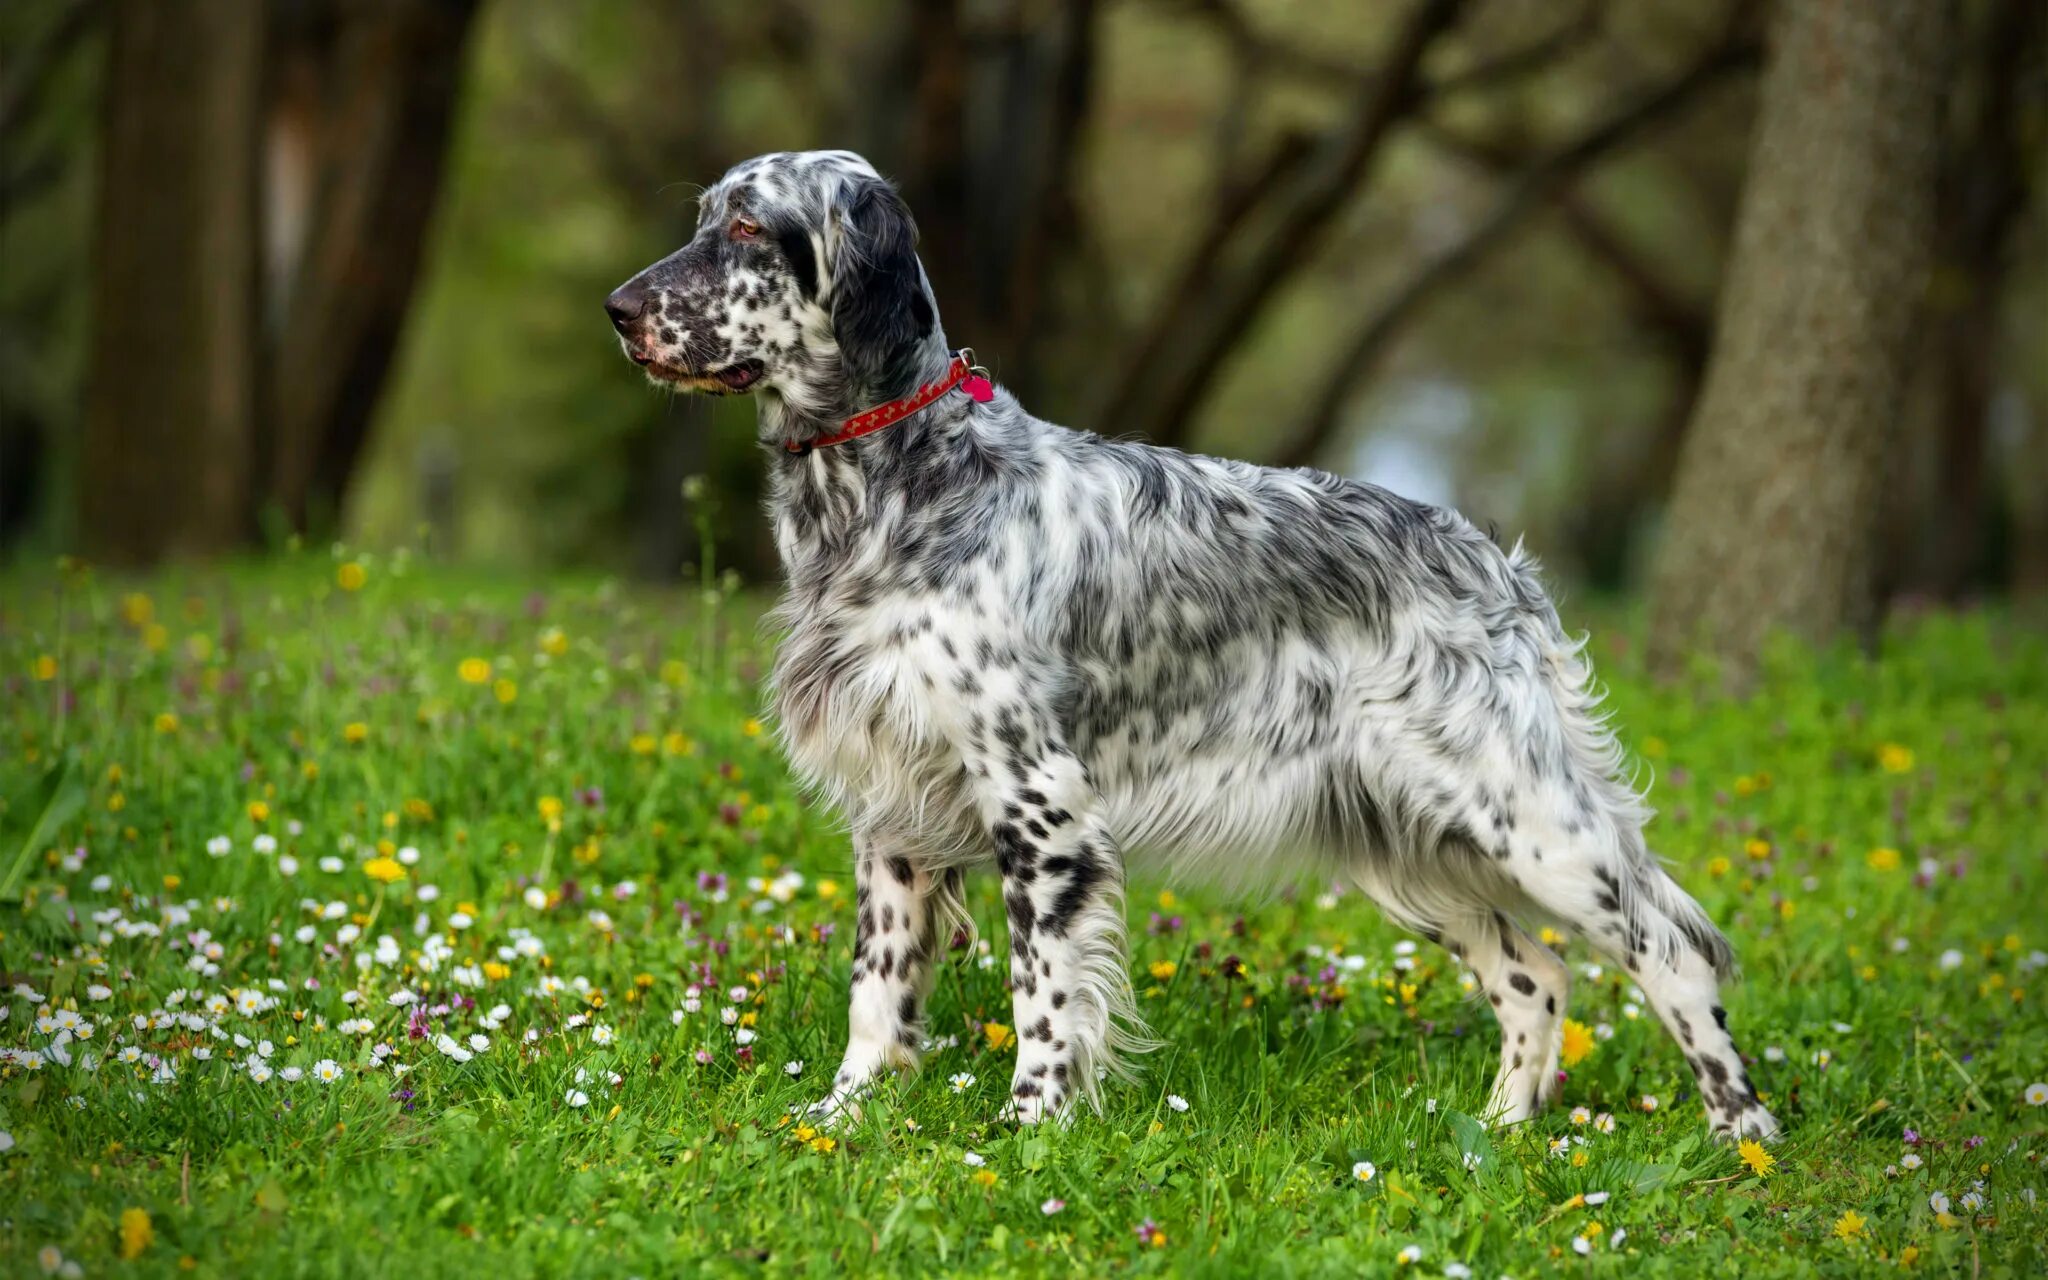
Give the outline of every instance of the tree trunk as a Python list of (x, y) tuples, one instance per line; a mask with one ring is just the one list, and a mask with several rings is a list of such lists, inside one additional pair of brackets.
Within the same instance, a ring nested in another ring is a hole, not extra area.
[(372, 5), (313, 6), (280, 32), (280, 76), (271, 133), (272, 217), (304, 217), (296, 237), (273, 235), (273, 270), (285, 272), (273, 294), (279, 308), (265, 395), (272, 445), (269, 494), (293, 529), (329, 526), (338, 519), (347, 486), (366, 441), (416, 284), (430, 217), (438, 196), (475, 0), (386, 0)]
[(1686, 444), (1654, 581), (1650, 657), (1658, 671), (1673, 675), (1696, 647), (1719, 660), (1730, 687), (1747, 687), (1766, 636), (1780, 629), (1817, 640), (1875, 627), (1882, 491), (1928, 270), (1946, 87), (1956, 26), (1953, 0), (1867, 4), (1838, 0), (1787, 0), (1779, 10), (1707, 380)]
[(1931, 451), (1918, 519), (1898, 524), (1901, 590), (1925, 593), (1955, 604), (1993, 583), (1988, 556), (1996, 499), (1988, 467), (1991, 411), (1998, 387), (2006, 284), (2013, 272), (2014, 230), (2028, 207), (2039, 164), (2026, 137), (2029, 86), (2042, 84), (2044, 39), (2048, 39), (2048, 9), (2038, 0), (1996, 0), (1967, 25), (1965, 65), (1958, 78), (1956, 118), (1940, 187), (1937, 262), (1925, 345), (1915, 371), (1926, 381)]
[(261, 86), (263, 10), (242, 0), (192, 0), (172, 6), (149, 0), (116, 0), (110, 16), (84, 439), (79, 479), (83, 545), (95, 556), (126, 564), (223, 551), (243, 541), (256, 396), (258, 224), (255, 160)]

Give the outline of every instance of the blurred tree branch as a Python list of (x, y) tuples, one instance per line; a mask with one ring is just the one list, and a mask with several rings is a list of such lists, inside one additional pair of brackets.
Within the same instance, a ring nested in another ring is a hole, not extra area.
[(5, 138), (21, 121), (33, 115), (38, 101), (55, 70), (83, 36), (92, 28), (101, 11), (100, 7), (81, 0), (65, 0), (45, 30), (12, 57), (7, 74), (0, 81), (0, 138)]
[[(1588, 257), (1603, 268), (1630, 293), (1629, 311), (1637, 321), (1655, 332), (1677, 360), (1703, 367), (1710, 340), (1710, 300), (1692, 300), (1594, 204), (1581, 191), (1567, 185), (1554, 193), (1553, 202), (1569, 235)], [(1424, 125), (1423, 136), (1441, 149), (1504, 178), (1519, 175), (1527, 163), (1527, 147), (1509, 141), (1456, 132), (1431, 121)]]
[(1306, 465), (1319, 455), (1341, 424), (1341, 414), (1360, 376), (1381, 356), (1412, 316), (1441, 289), (1458, 279), (1588, 167), (1672, 118), (1701, 92), (1734, 71), (1754, 66), (1759, 52), (1753, 44), (1718, 45), (1672, 80), (1621, 108), (1581, 136), (1530, 163), (1501, 194), (1490, 210), (1460, 237), (1422, 264), (1353, 330), (1306, 416), (1304, 428), (1277, 459), (1278, 465)]
[[(1370, 71), (1269, 40), (1228, 0), (1189, 0), (1184, 7), (1215, 24), (1236, 56), (1233, 99), (1220, 114), (1218, 190), (1210, 217), (1097, 402), (1091, 421), (1141, 431), (1159, 444), (1185, 445), (1195, 410), (1222, 358), (1250, 326), (1270, 296), (1306, 256), (1287, 257), (1288, 244), (1317, 236), (1370, 166), (1370, 154), (1348, 172), (1349, 181), (1331, 183), (1330, 154), (1350, 136), (1338, 131), (1319, 137), (1291, 130), (1280, 135), (1254, 161), (1237, 161), (1236, 152), (1265, 75), (1277, 71), (1345, 85), (1386, 116), (1376, 124), (1382, 137), (1396, 122), (1453, 93), (1501, 88), (1557, 64), (1599, 31), (1603, 9), (1600, 0), (1589, 0), (1554, 30), (1433, 81), (1418, 79), (1415, 63), (1456, 17), (1418, 8), (1407, 35), (1426, 23), (1440, 22), (1417, 47), (1399, 38), (1385, 68)], [(1231, 275), (1225, 260), (1239, 252), (1248, 228), (1270, 218), (1264, 247), (1249, 254), (1266, 272), (1263, 282)], [(1216, 290), (1232, 279), (1250, 284), (1233, 303), (1219, 304)], [(1406, 77), (1391, 93), (1380, 93), (1381, 76)], [(1270, 201), (1293, 201), (1297, 212), (1269, 213)], [(1322, 180), (1304, 177), (1313, 161), (1324, 170)], [(1184, 354), (1191, 343), (1207, 354)]]
[(65, 172), (69, 158), (53, 146), (43, 148), (40, 154), (27, 154), (18, 133), (23, 122), (32, 119), (59, 66), (96, 24), (102, 9), (83, 0), (67, 0), (45, 28), (9, 61), (8, 73), (0, 81), (0, 161), (0, 209), (10, 208), (31, 197)]
[(1253, 190), (1253, 204), (1243, 215), (1260, 214), (1258, 234), (1217, 233), (1223, 218), (1215, 219), (1165, 295), (1172, 302), (1155, 310), (1153, 323), (1137, 338), (1093, 420), (1119, 433), (1134, 432), (1166, 445), (1184, 439), (1191, 415), (1217, 374), (1222, 360), (1282, 286), (1308, 258), (1332, 219), (1373, 164), (1394, 127), (1412, 112), (1421, 97), (1421, 60), (1458, 19), (1463, 0), (1420, 0), (1399, 26), (1380, 69), (1360, 90), (1350, 123), (1323, 136), (1296, 165), (1270, 165), (1285, 171), (1272, 190)]

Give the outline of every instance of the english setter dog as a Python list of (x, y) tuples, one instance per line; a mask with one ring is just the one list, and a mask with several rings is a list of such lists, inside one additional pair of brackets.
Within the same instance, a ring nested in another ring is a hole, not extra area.
[(847, 1050), (821, 1114), (848, 1112), (881, 1071), (915, 1067), (937, 952), (965, 919), (962, 872), (992, 859), (1003, 880), (1018, 1049), (1009, 1109), (1026, 1125), (1097, 1097), (1098, 1080), (1146, 1043), (1129, 982), (1123, 891), (1127, 858), (1252, 888), (1308, 876), (1348, 876), (1394, 920), (1444, 946), (1476, 975), (1504, 1033), (1499, 1072), (1485, 1111), (1497, 1123), (1527, 1119), (1555, 1094), (1568, 969), (1515, 922), (1541, 916), (1584, 935), (1632, 974), (1684, 1050), (1717, 1133), (1767, 1137), (1777, 1126), (1754, 1092), (1716, 992), (1734, 965), (1729, 943), (1644, 846), (1645, 806), (1626, 780), (1578, 645), (1563, 632), (1530, 555), (1497, 545), (1460, 515), (1314, 470), (1277, 470), (1106, 438), (1036, 420), (947, 344), (904, 202), (859, 155), (833, 151), (766, 155), (737, 165), (704, 194), (693, 239), (610, 294), (606, 305), (627, 355), (663, 386), (759, 395), (759, 436), (771, 459), (770, 510), (787, 581), (773, 685), (783, 746), (800, 777), (841, 812), (852, 834), (859, 894)]

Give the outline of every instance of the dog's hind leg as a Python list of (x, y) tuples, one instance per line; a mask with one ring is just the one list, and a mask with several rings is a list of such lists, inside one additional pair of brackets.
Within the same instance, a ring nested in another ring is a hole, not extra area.
[[(1474, 973), (1501, 1032), (1500, 1068), (1482, 1114), (1493, 1123), (1511, 1124), (1530, 1118), (1555, 1098), (1562, 1018), (1569, 990), (1569, 973), (1562, 961), (1487, 901), (1505, 890), (1468, 865), (1442, 868), (1442, 873), (1424, 882), (1381, 861), (1363, 861), (1354, 867), (1354, 879), (1390, 919), (1436, 942)], [(1458, 853), (1445, 855), (1462, 859), (1468, 849), (1460, 845)]]
[(1524, 818), (1510, 844), (1505, 870), (1537, 908), (1584, 937), (1633, 976), (1684, 1053), (1694, 1073), (1714, 1132), (1727, 1138), (1772, 1136), (1778, 1123), (1759, 1101), (1728, 1025), (1718, 986), (1733, 972), (1732, 949), (1701, 908), (1643, 848), (1633, 812), (1604, 812), (1581, 791), (1562, 820), (1544, 803), (1520, 805)]
[(1582, 934), (1635, 978), (1692, 1068), (1714, 1133), (1729, 1138), (1773, 1136), (1779, 1126), (1758, 1098), (1730, 1029), (1718, 989), (1729, 970), (1727, 945), (1689, 896), (1660, 868), (1650, 862), (1626, 867), (1601, 862), (1582, 870), (1565, 858), (1552, 858), (1523, 882), (1534, 901), (1566, 926)]
[(849, 1040), (830, 1095), (811, 1109), (813, 1115), (829, 1120), (843, 1113), (858, 1117), (858, 1099), (874, 1077), (886, 1069), (915, 1070), (924, 1034), (924, 1006), (941, 940), (937, 936), (947, 895), (958, 898), (957, 869), (931, 871), (890, 842), (856, 837), (857, 921), (849, 1004)]
[(1472, 968), (1499, 1024), (1502, 1039), (1500, 1068), (1485, 1108), (1485, 1118), (1495, 1123), (1512, 1124), (1530, 1118), (1549, 1104), (1556, 1094), (1562, 1018), (1569, 989), (1569, 972), (1559, 958), (1497, 911), (1451, 920), (1439, 933), (1438, 941)]

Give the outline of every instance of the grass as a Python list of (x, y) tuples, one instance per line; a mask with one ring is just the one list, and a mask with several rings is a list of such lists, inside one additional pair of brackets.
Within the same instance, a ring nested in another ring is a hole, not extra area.
[[(1413, 1246), (1415, 1274), (1701, 1274), (2044, 1273), (2043, 1121), (2025, 1090), (2047, 1076), (2048, 641), (1999, 618), (1926, 616), (1893, 631), (1880, 659), (1782, 650), (1753, 702), (1645, 684), (1620, 623), (1593, 644), (1626, 737), (1654, 773), (1655, 844), (1736, 941), (1749, 977), (1727, 1001), (1767, 1101), (1789, 1128), (1764, 1176), (1709, 1140), (1683, 1062), (1624, 977), (1572, 941), (1573, 1017), (1592, 1033), (1553, 1114), (1503, 1132), (1473, 1122), (1496, 1059), (1494, 1026), (1444, 954), (1410, 947), (1355, 894), (1316, 884), (1254, 904), (1140, 878), (1130, 892), (1139, 1003), (1168, 1046), (1072, 1128), (1020, 1132), (996, 1123), (1011, 1061), (1002, 970), (972, 945), (942, 969), (924, 1073), (885, 1090), (850, 1130), (812, 1134), (789, 1113), (825, 1091), (844, 1034), (852, 890), (846, 838), (792, 788), (757, 717), (763, 655), (737, 600), (637, 594), (590, 582), (535, 591), (399, 561), (302, 556), (251, 568), (117, 584), (76, 569), (0, 580), (0, 931), (8, 1016), (0, 1025), (0, 1271), (74, 1265), (87, 1274), (675, 1274), (1153, 1274), (1301, 1276), (1387, 1272)], [(996, 883), (980, 876), (971, 897), (985, 936), (1003, 948)]]

